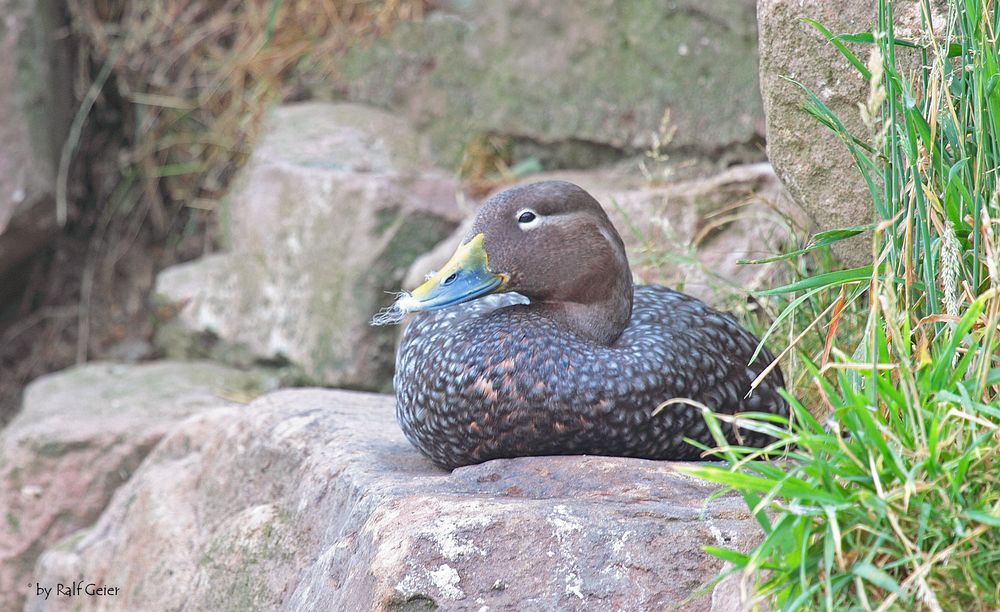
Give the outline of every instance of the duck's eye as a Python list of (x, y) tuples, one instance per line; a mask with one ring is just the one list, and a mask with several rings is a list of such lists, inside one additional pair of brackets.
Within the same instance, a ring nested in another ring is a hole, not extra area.
[(457, 272), (451, 274), (442, 281), (441, 284), (445, 286), (452, 284), (456, 279), (457, 277)]
[(518, 223), (525, 224), (530, 223), (536, 219), (536, 215), (533, 211), (527, 210), (521, 212), (518, 217)]

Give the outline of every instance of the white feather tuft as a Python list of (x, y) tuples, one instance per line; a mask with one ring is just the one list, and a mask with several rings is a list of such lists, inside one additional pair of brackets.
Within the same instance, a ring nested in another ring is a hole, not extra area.
[(379, 326), (397, 324), (402, 321), (405, 315), (415, 310), (419, 305), (419, 301), (414, 298), (407, 291), (398, 293), (395, 301), (392, 305), (382, 309), (373, 316), (370, 324), (374, 326)]

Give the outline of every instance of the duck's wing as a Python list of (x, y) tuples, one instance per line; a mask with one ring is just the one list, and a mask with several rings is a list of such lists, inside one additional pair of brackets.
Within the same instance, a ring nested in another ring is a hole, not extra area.
[(753, 392), (749, 394), (752, 381), (775, 359), (765, 347), (750, 363), (760, 341), (735, 320), (731, 314), (718, 311), (694, 297), (663, 287), (652, 285), (637, 287), (633, 319), (619, 343), (646, 347), (651, 356), (659, 357), (664, 367), (670, 369), (679, 386), (694, 392), (695, 397), (713, 409), (728, 413), (749, 411), (782, 412), (787, 410), (786, 402), (777, 392), (785, 384), (780, 368), (775, 367)]

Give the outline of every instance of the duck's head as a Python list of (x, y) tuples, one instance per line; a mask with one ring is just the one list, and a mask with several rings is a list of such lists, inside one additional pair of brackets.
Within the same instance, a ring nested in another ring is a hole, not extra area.
[(633, 289), (631, 276), (622, 240), (599, 203), (580, 187), (565, 181), (544, 181), (510, 189), (495, 195), (482, 205), (471, 229), (448, 263), (421, 285), (398, 300), (395, 307), (403, 312), (435, 310), (501, 291), (515, 291), (529, 298), (532, 308), (549, 317), (560, 321), (594, 341), (610, 345), (620, 334), (631, 316)]

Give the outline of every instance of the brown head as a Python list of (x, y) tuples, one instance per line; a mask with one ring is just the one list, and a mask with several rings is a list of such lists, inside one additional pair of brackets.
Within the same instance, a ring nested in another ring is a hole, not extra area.
[(454, 256), (441, 270), (397, 304), (405, 311), (432, 310), (499, 291), (515, 291), (529, 297), (531, 308), (566, 325), (596, 342), (609, 345), (622, 333), (631, 315), (633, 287), (623, 242), (598, 202), (579, 186), (563, 181), (544, 181), (510, 189), (490, 198), (479, 210), (473, 226)]

